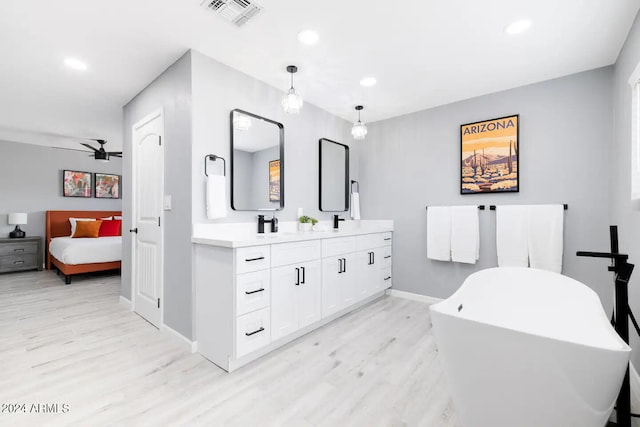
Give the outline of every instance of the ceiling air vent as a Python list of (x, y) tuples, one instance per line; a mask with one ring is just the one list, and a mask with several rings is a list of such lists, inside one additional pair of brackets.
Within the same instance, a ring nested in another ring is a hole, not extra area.
[(245, 24), (251, 19), (259, 14), (263, 8), (255, 2), (246, 0), (204, 0), (200, 5), (218, 14), (230, 22), (239, 27), (243, 26)]

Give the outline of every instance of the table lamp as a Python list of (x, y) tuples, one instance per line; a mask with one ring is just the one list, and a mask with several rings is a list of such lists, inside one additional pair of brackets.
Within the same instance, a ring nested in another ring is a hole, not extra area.
[(15, 229), (9, 234), (9, 238), (24, 238), (26, 235), (26, 233), (20, 229), (20, 225), (23, 225), (27, 224), (27, 213), (9, 213), (8, 218), (8, 225), (16, 225)]

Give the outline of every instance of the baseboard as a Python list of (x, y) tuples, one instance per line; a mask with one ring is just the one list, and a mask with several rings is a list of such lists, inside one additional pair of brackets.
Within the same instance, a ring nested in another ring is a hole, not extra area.
[(121, 295), (119, 297), (119, 304), (128, 310), (132, 310), (132, 305), (131, 300), (128, 299)]
[(191, 353), (197, 353), (198, 350), (198, 346), (197, 341), (193, 341), (191, 344)]
[[(194, 352), (193, 348), (195, 343), (190, 340), (178, 332), (168, 326), (164, 324), (160, 327), (160, 332), (170, 338), (175, 342), (189, 349), (192, 353)], [(197, 349), (197, 344), (196, 347)]]
[(438, 298), (424, 295), (407, 292), (393, 289), (388, 289), (386, 292), (388, 295), (396, 297), (423, 302), (430, 304), (434, 304), (439, 302), (443, 300), (442, 298)]

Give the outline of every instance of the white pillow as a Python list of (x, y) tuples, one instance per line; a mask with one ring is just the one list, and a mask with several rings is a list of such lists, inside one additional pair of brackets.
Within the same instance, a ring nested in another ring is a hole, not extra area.
[(79, 221), (94, 221), (97, 219), (93, 218), (74, 218), (70, 217), (69, 220), (69, 221), (71, 225), (71, 232), (70, 236), (72, 236), (75, 234), (76, 228), (76, 222)]
[(103, 220), (111, 220), (114, 218), (112, 217), (106, 217), (102, 218), (99, 219)]
[(122, 220), (122, 216), (113, 216), (113, 219), (116, 220)]

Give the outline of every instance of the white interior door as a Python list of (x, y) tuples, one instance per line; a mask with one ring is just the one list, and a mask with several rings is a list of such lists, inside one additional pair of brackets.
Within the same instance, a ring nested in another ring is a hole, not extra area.
[(162, 321), (161, 301), (163, 288), (163, 243), (162, 202), (164, 190), (164, 147), (163, 136), (164, 130), (163, 115), (161, 111), (148, 116), (132, 127), (133, 193), (133, 267), (132, 282), (134, 311), (158, 328)]

